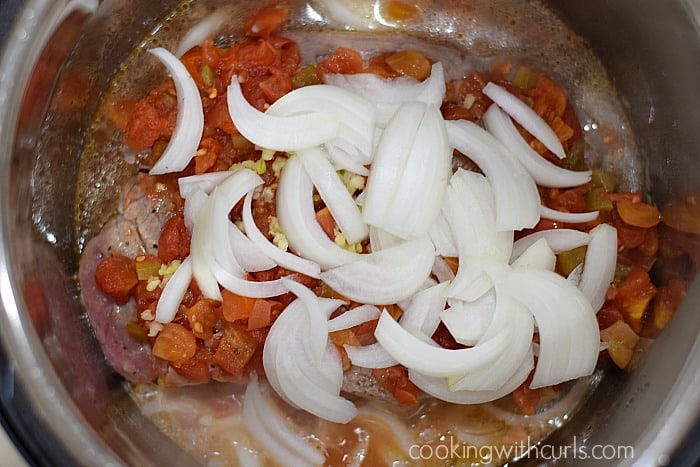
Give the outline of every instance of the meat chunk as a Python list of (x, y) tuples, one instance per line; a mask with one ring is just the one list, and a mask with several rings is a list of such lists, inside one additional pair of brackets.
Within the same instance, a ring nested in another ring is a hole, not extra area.
[(140, 251), (143, 247), (136, 233), (136, 225), (120, 216), (106, 225), (100, 234), (89, 241), (85, 247), (80, 261), (79, 276), (81, 287), (81, 297), (91, 324), (108, 362), (116, 371), (130, 381), (139, 382), (153, 381), (163, 372), (165, 363), (152, 355), (150, 345), (133, 339), (127, 330), (127, 323), (136, 320), (136, 305), (133, 299), (122, 305), (118, 305), (108, 296), (101, 291), (95, 280), (95, 271), (102, 260), (113, 252), (126, 255)]

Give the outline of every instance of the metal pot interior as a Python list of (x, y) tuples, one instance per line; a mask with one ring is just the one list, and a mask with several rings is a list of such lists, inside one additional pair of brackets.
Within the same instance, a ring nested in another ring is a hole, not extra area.
[[(179, 3), (174, 0), (146, 2), (136, 0), (26, 1), (7, 40), (0, 75), (0, 102), (4, 111), (0, 121), (2, 248), (0, 255), (0, 283), (4, 313), (0, 314), (0, 332), (4, 348), (2, 397), (13, 429), (27, 443), (54, 457), (88, 465), (191, 465), (192, 461), (139, 412), (116, 377), (106, 365), (81, 309), (75, 279), (78, 251), (92, 224), (99, 225), (116, 209), (117, 191), (128, 175), (115, 159), (95, 163), (89, 182), (79, 181), (82, 154), (103, 92), (130, 54)], [(647, 190), (652, 200), (661, 205), (699, 190), (700, 172), (693, 170), (700, 142), (697, 127), (700, 120), (700, 93), (696, 92), (700, 71), (700, 5), (695, 0), (627, 2), (570, 2), (554, 0), (547, 4), (583, 39), (568, 37), (569, 43), (587, 42), (607, 71), (630, 121), (621, 122), (635, 139), (630, 143), (640, 157), (618, 167), (628, 184)], [(578, 443), (634, 446), (638, 465), (661, 465), (670, 460), (697, 420), (700, 395), (692, 389), (700, 382), (700, 318), (695, 309), (700, 301), (700, 284), (696, 280), (676, 316), (632, 374), (610, 373), (577, 416), (549, 438), (548, 444), (568, 446)], [(438, 8), (464, 13), (462, 1), (434, 1), (429, 10), (435, 29), (430, 33), (440, 37), (458, 22)], [(75, 199), (83, 192), (84, 212), (98, 213), (76, 230)], [(178, 37), (180, 25), (166, 20), (162, 37)], [(257, 3), (239, 2), (240, 17), (257, 8)], [(537, 59), (559, 69), (567, 68), (541, 54)], [(464, 42), (480, 48), (479, 38), (466, 36)], [(568, 458), (559, 462), (586, 465), (584, 459)], [(89, 194), (98, 191), (115, 195), (93, 199)], [(301, 2), (292, 2), (293, 11), (303, 11)], [(600, 465), (612, 465), (620, 459), (608, 459)], [(577, 57), (567, 57), (576, 69)], [(303, 14), (292, 17), (303, 24)]]

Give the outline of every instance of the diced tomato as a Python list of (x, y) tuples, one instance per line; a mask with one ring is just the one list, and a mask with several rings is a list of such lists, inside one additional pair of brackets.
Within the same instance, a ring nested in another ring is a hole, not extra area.
[(259, 86), (270, 104), (274, 102), (292, 90), (292, 85), (291, 76), (276, 69), (272, 69), (272, 75), (260, 83)]
[(125, 142), (130, 147), (135, 150), (142, 150), (151, 147), (156, 141), (167, 126), (167, 121), (160, 117), (155, 107), (150, 103), (146, 101), (139, 101), (135, 106), (131, 117), (126, 127)]
[(403, 405), (418, 405), (417, 397), (421, 391), (409, 380), (406, 368), (396, 364), (396, 366), (380, 369), (373, 369), (372, 373), (379, 384), (396, 398), (397, 402)]
[(647, 272), (640, 268), (633, 268), (625, 280), (616, 287), (614, 298), (615, 303), (623, 313), (626, 322), (632, 329), (635, 333), (639, 334), (644, 324), (645, 313), (648, 305), (651, 300), (655, 295), (657, 291), (656, 287), (652, 284), (649, 276)]
[(259, 329), (270, 326), (272, 318), (272, 310), (275, 305), (280, 308), (279, 304), (265, 299), (257, 299), (250, 311), (247, 328), (249, 331)]
[(408, 49), (388, 55), (385, 59), (386, 64), (396, 73), (401, 76), (411, 77), (421, 81), (425, 80), (431, 73), (431, 63), (421, 52)]
[(618, 367), (623, 369), (627, 367), (631, 360), (637, 343), (639, 340), (639, 336), (625, 321), (619, 320), (614, 323), (610, 326), (600, 331), (600, 336), (601, 342), (607, 344), (607, 351), (613, 361)]
[(223, 299), (221, 309), (222, 316), (225, 321), (232, 323), (236, 321), (245, 320), (249, 318), (251, 311), (255, 305), (256, 299), (239, 295), (225, 289), (221, 291)]
[(213, 360), (220, 368), (230, 374), (235, 375), (240, 373), (252, 357), (258, 346), (257, 342), (243, 327), (236, 325), (230, 325), (225, 327), (223, 335), (220, 340), (216, 349)]
[(651, 311), (651, 315), (647, 321), (645, 328), (642, 334), (643, 336), (654, 338), (663, 330), (674, 315), (687, 293), (687, 283), (683, 278), (675, 277), (669, 280), (668, 284), (660, 287), (654, 299)]
[(98, 286), (101, 290), (112, 298), (117, 304), (122, 304), (128, 301), (138, 283), (138, 278), (135, 266), (134, 261), (124, 256), (119, 255), (115, 255), (106, 258), (97, 266), (95, 274), (95, 279)]
[(181, 260), (187, 257), (190, 253), (190, 248), (191, 236), (184, 222), (184, 218), (178, 215), (167, 220), (159, 237), (158, 246), (158, 256), (165, 264), (177, 259)]
[(203, 299), (197, 301), (193, 306), (188, 308), (185, 313), (189, 325), (195, 337), (206, 341), (212, 337), (215, 326), (218, 320), (217, 313), (217, 309), (219, 305), (217, 301), (209, 299)]
[(604, 329), (610, 326), (616, 322), (620, 320), (624, 320), (624, 316), (622, 312), (612, 303), (608, 302), (597, 312), (596, 316), (598, 323), (600, 329)]
[(328, 237), (332, 240), (335, 238), (335, 234), (336, 224), (329, 209), (325, 207), (316, 212), (316, 219), (321, 227)]
[(528, 386), (531, 384), (533, 373), (526, 379), (526, 381), (513, 391), (512, 395), (515, 402), (523, 414), (530, 416), (534, 414), (537, 407), (542, 399), (542, 392), (543, 388), (532, 389)]
[(152, 348), (153, 355), (162, 359), (170, 362), (176, 367), (185, 363), (195, 355), (197, 348), (196, 340), (194, 334), (184, 326), (176, 323), (167, 323), (159, 333), (156, 338)]
[(324, 60), (317, 64), (317, 72), (322, 80), (325, 74), (353, 74), (362, 72), (364, 68), (364, 62), (361, 56), (357, 51), (347, 48), (340, 47), (336, 50)]
[(208, 383), (210, 380), (210, 367), (212, 359), (210, 351), (205, 346), (197, 346), (195, 355), (178, 366), (173, 366), (176, 372), (189, 380), (204, 384)]

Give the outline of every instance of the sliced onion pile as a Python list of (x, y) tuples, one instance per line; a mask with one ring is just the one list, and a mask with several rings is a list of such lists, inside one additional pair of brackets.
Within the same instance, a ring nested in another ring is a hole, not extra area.
[[(399, 363), (408, 369), (409, 378), (426, 393), (450, 402), (468, 404), (490, 401), (512, 392), (535, 370), (530, 388), (552, 385), (592, 373), (600, 348), (595, 313), (602, 305), (615, 269), (617, 248), (615, 228), (602, 224), (588, 233), (570, 229), (543, 230), (514, 241), (515, 232), (536, 226), (541, 216), (570, 223), (595, 221), (599, 213), (559, 213), (541, 205), (537, 186), (572, 187), (589, 182), (591, 173), (563, 170), (535, 153), (518, 132), (511, 117), (560, 158), (565, 154), (552, 129), (525, 104), (499, 86), (489, 82), (484, 91), (494, 102), (483, 118), (487, 129), (467, 121), (444, 121), (439, 109), (446, 92), (442, 64), (436, 63), (429, 78), (422, 83), (408, 78), (384, 79), (373, 74), (326, 75), (327, 83), (294, 90), (262, 112), (248, 104), (235, 77), (228, 89), (229, 113), (240, 133), (260, 148), (289, 153), (275, 190), (276, 215), (290, 251), (280, 250), (254, 222), (253, 201), (264, 180), (250, 169), (180, 178), (180, 190), (185, 202), (185, 219), (192, 232), (191, 254), (166, 284), (156, 313), (159, 323), (172, 320), (192, 278), (208, 298), (221, 299), (220, 288), (254, 298), (272, 297), (292, 291), (297, 297), (272, 324), (264, 349), (263, 362), (270, 386), (288, 403), (323, 418), (343, 424), (354, 417), (358, 409), (340, 394), (343, 378), (341, 357), (327, 334), (378, 319), (374, 345), (344, 347), (353, 365), (367, 368), (384, 368)], [(317, 297), (311, 290), (287, 278), (264, 282), (250, 281), (246, 273), (280, 266), (320, 280), (342, 296), (361, 305), (330, 319), (331, 313), (346, 302)], [(190, 131), (193, 99), (181, 82), (177, 90), (187, 101), (175, 130), (178, 137), (189, 131), (188, 141), (164, 156), (151, 173), (173, 171), (190, 160), (202, 131)], [(274, 421), (258, 421), (250, 428), (264, 433), (261, 439), (276, 440), (292, 458), (316, 463), (315, 454)], [(557, 254), (587, 244), (585, 263), (569, 281), (553, 272)], [(272, 415), (255, 381), (245, 399), (250, 413)], [(465, 349), (447, 350), (430, 338), (441, 323)], [(459, 169), (451, 174), (452, 153), (455, 149), (476, 163), (484, 175)], [(321, 199), (337, 227), (330, 237), (316, 218), (316, 204)], [(366, 178), (364, 187), (347, 189), (341, 170)], [(235, 225), (229, 218), (232, 208), (243, 199), (242, 221)], [(381, 305), (398, 304), (404, 312), (397, 322)], [(445, 258), (458, 258), (458, 268), (454, 272)]]

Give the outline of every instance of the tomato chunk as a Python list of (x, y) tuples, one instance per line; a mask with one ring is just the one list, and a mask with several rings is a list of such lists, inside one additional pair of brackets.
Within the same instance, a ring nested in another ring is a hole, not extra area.
[(116, 255), (105, 258), (98, 266), (95, 273), (95, 279), (99, 288), (113, 299), (117, 304), (122, 304), (129, 300), (138, 282), (138, 278), (135, 266), (133, 260), (121, 255)]

